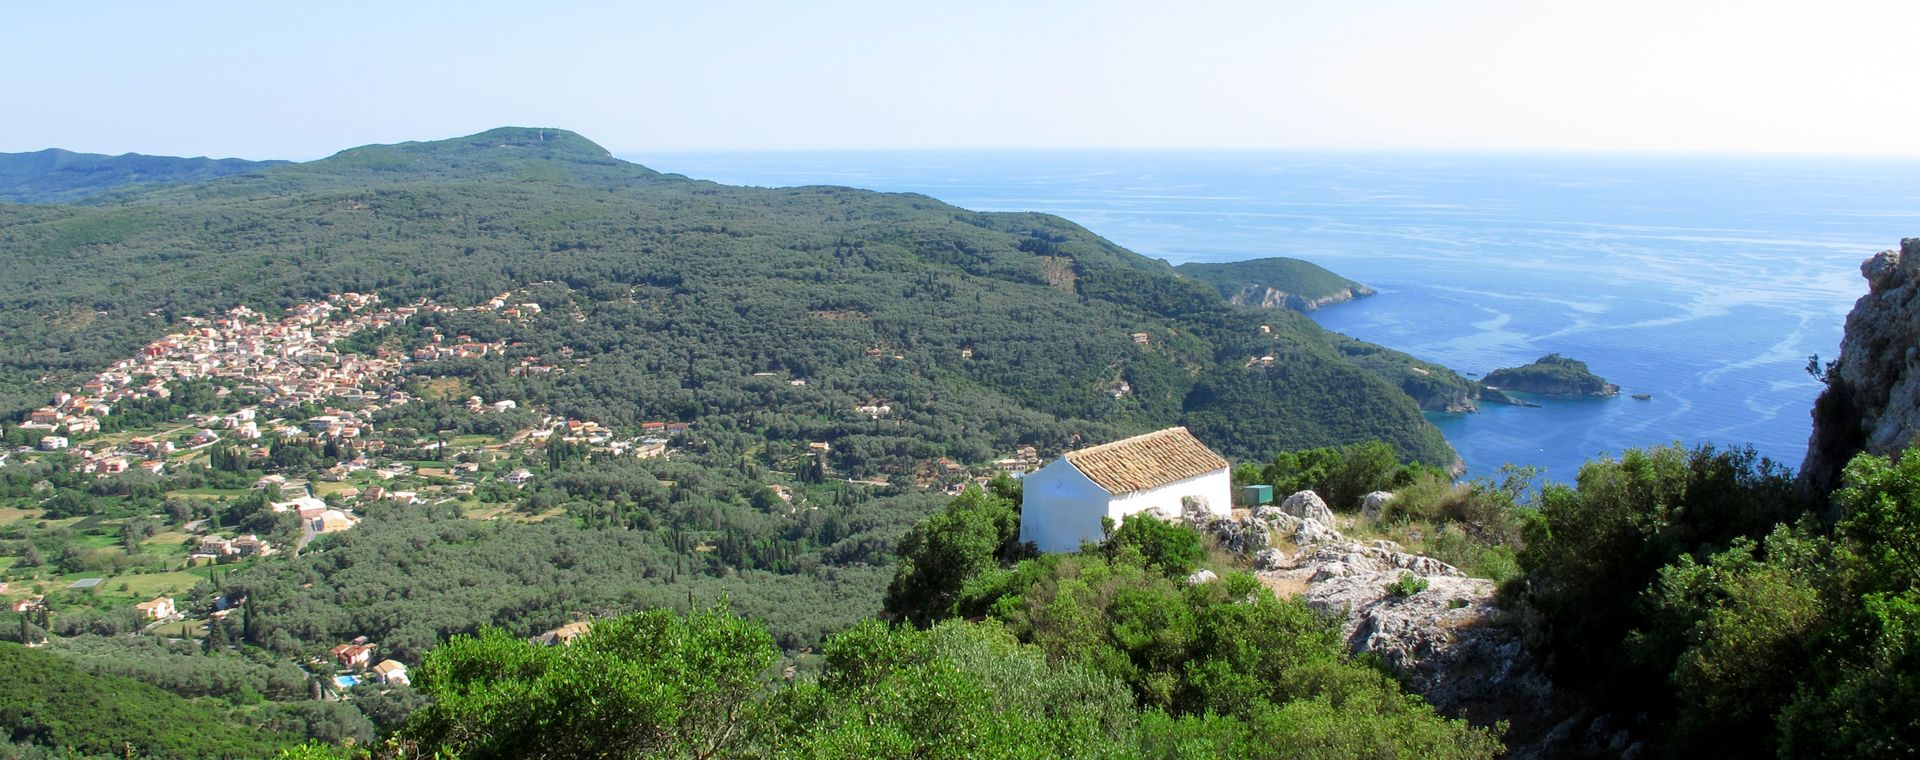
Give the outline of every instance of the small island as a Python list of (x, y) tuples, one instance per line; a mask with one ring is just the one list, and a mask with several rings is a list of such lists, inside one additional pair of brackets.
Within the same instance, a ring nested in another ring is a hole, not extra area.
[(1619, 388), (1591, 372), (1586, 363), (1551, 352), (1530, 364), (1518, 367), (1498, 369), (1487, 374), (1482, 380), (1487, 386), (1504, 390), (1555, 396), (1586, 396), (1613, 397), (1618, 395)]

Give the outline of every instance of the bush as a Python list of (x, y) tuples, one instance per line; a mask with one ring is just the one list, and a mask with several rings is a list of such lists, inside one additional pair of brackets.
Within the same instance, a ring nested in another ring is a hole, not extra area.
[(1521, 575), (1516, 552), (1509, 546), (1485, 543), (1470, 536), (1459, 525), (1443, 524), (1434, 528), (1424, 543), (1422, 554), (1452, 565), (1471, 576), (1489, 579), (1500, 585)]
[(1428, 589), (1430, 584), (1428, 580), (1409, 572), (1403, 571), (1398, 579), (1385, 585), (1385, 590), (1394, 596), (1402, 598), (1413, 596)]
[(1102, 547), (1108, 557), (1112, 558), (1121, 549), (1130, 547), (1138, 550), (1148, 565), (1157, 567), (1169, 577), (1180, 577), (1191, 573), (1205, 552), (1201, 535), (1191, 527), (1162, 520), (1143, 513), (1130, 516), (1107, 538)]

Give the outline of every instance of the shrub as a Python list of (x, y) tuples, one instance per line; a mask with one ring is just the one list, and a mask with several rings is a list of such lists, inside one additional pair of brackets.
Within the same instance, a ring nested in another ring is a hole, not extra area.
[(1428, 589), (1430, 584), (1428, 580), (1412, 573), (1403, 571), (1398, 579), (1385, 585), (1385, 589), (1394, 596), (1403, 598), (1412, 596)]

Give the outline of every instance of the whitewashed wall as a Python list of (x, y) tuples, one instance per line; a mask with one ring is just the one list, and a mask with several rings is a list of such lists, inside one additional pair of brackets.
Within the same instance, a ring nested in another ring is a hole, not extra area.
[(1110, 495), (1069, 463), (1064, 457), (1023, 478), (1021, 541), (1032, 541), (1042, 552), (1066, 552), (1078, 550), (1083, 540), (1099, 540), (1102, 536), (1100, 519), (1108, 514)]
[(1227, 468), (1115, 498), (1062, 458), (1023, 479), (1021, 541), (1032, 541), (1042, 552), (1068, 552), (1078, 550), (1083, 541), (1102, 538), (1101, 517), (1121, 522), (1129, 515), (1156, 508), (1170, 516), (1183, 515), (1183, 497), (1195, 496), (1205, 500), (1207, 512), (1224, 517), (1231, 511), (1231, 479)]
[(1178, 517), (1184, 514), (1182, 503), (1183, 497), (1196, 496), (1205, 500), (1207, 511), (1217, 516), (1227, 516), (1231, 510), (1231, 479), (1229, 469), (1224, 468), (1212, 472), (1167, 484), (1157, 488), (1130, 493), (1111, 500), (1107, 515), (1118, 523), (1127, 516), (1158, 507), (1165, 515)]

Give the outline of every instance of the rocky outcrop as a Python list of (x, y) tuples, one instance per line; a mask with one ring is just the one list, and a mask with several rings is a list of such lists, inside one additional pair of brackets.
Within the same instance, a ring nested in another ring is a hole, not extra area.
[(1386, 506), (1395, 496), (1392, 492), (1384, 491), (1374, 491), (1364, 495), (1361, 500), (1361, 511), (1362, 517), (1368, 520), (1378, 520), (1384, 512)]
[(1900, 250), (1880, 252), (1862, 264), (1861, 271), (1868, 284), (1868, 293), (1857, 301), (1847, 319), (1839, 357), (1822, 371), (1827, 387), (1813, 406), (1814, 427), (1800, 474), (1804, 482), (1823, 493), (1839, 485), (1842, 467), (1857, 453), (1891, 454), (1911, 445), (1920, 433), (1920, 238), (1902, 239)]
[[(1216, 519), (1206, 526), (1215, 536), (1236, 536), (1251, 551), (1254, 574), (1276, 588), (1297, 589), (1309, 605), (1340, 620), (1342, 633), (1353, 653), (1372, 653), (1393, 669), (1409, 690), (1421, 694), (1444, 713), (1484, 725), (1504, 720), (1513, 725), (1507, 739), (1514, 757), (1548, 757), (1568, 748), (1578, 730), (1557, 731), (1553, 722), (1569, 721), (1543, 668), (1515, 633), (1497, 623), (1500, 617), (1492, 581), (1467, 577), (1448, 563), (1408, 552), (1392, 541), (1362, 542), (1348, 538), (1330, 523), (1297, 514), (1314, 511), (1303, 498), (1298, 509), (1264, 507), (1244, 519)], [(1297, 551), (1259, 547), (1246, 539), (1254, 535), (1287, 536), (1299, 547)], [(1408, 572), (1426, 581), (1424, 589), (1402, 596), (1388, 588)]]
[(1228, 300), (1234, 304), (1268, 308), (1284, 308), (1304, 312), (1316, 310), (1324, 306), (1347, 302), (1359, 298), (1375, 295), (1375, 291), (1367, 286), (1356, 284), (1327, 293), (1314, 296), (1292, 293), (1266, 285), (1248, 284), (1228, 295)]
[(1282, 513), (1302, 519), (1313, 519), (1330, 526), (1334, 523), (1333, 513), (1323, 499), (1313, 490), (1301, 490), (1287, 497), (1282, 503), (1279, 508)]

